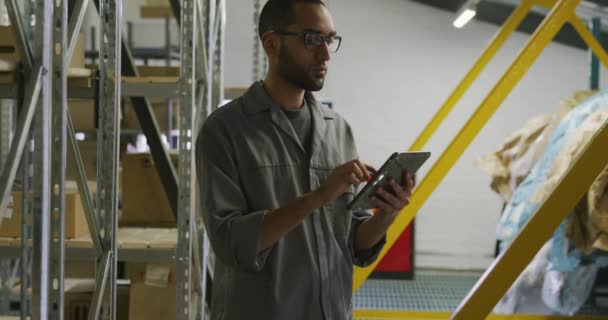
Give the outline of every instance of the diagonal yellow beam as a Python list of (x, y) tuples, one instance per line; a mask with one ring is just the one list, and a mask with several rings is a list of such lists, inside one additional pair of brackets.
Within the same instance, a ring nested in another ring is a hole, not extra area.
[(578, 33), (583, 40), (589, 47), (603, 64), (608, 69), (608, 55), (602, 46), (598, 41), (593, 35), (585, 24), (575, 14), (570, 18), (570, 22), (573, 27)]
[(366, 268), (356, 268), (354, 274), (353, 290), (356, 292), (406, 227), (446, 175), (504, 100), (565, 23), (581, 0), (560, 0), (536, 31), (505, 74), (484, 100), (473, 115), (452, 141), (422, 181), (412, 196), (410, 205), (403, 209), (387, 233), (387, 242), (376, 262)]
[[(570, 23), (577, 32), (582, 39), (587, 45), (602, 62), (604, 66), (608, 68), (608, 55), (602, 46), (598, 41), (593, 35), (588, 28), (580, 18), (573, 11), (573, 13), (569, 20)], [(556, 1), (557, 0), (532, 0), (535, 5), (541, 6), (547, 8), (552, 8)]]
[[(530, 0), (524, 0), (514, 11), (499, 30), (476, 62), (443, 105), (424, 129), (409, 149), (412, 151), (421, 150), (426, 144), (430, 138), (462, 97), (502, 46), (527, 15), (531, 8), (532, 4)], [(355, 270), (354, 282), (355, 284), (354, 291), (364, 282), (375, 267), (375, 265), (367, 271)], [(393, 245), (396, 238), (395, 234), (388, 234), (387, 250)], [(405, 227), (397, 229), (401, 230), (396, 236), (398, 236), (412, 220), (413, 216), (405, 223)], [(384, 256), (385, 252), (380, 256)]]
[(487, 65), (525, 18), (531, 9), (532, 5), (531, 0), (523, 0), (520, 4), (513, 12), (493, 38), (476, 62), (461, 81), (439, 110), (433, 117), (417, 138), (409, 149), (411, 151), (417, 151), (421, 150), (450, 113), (454, 107), (460, 100)]
[(552, 193), (540, 207), (509, 246), (486, 271), (451, 317), (451, 319), (484, 319), (503, 295), (540, 249), (548, 240), (559, 225), (567, 216), (608, 163), (608, 152), (606, 152), (606, 143), (608, 139), (608, 120), (587, 145), (583, 152), (570, 167)]

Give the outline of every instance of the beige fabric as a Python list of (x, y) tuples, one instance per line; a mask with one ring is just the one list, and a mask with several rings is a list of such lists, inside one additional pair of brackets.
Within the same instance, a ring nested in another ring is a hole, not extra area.
[(594, 248), (600, 249), (608, 251), (608, 241), (602, 240), (604, 238), (608, 239), (608, 164), (592, 185), (588, 193), (587, 199), (589, 210), (589, 227), (592, 233), (592, 239), (595, 241), (593, 245)]
[(608, 119), (608, 105), (602, 107), (585, 119), (578, 129), (567, 141), (555, 160), (553, 167), (549, 171), (546, 181), (538, 188), (536, 193), (530, 198), (531, 202), (539, 203), (545, 200), (557, 185), (564, 174), (570, 166), (582, 152), (592, 137)]
[(491, 188), (506, 201), (510, 199), (514, 190), (529, 173), (544, 151), (550, 138), (562, 119), (568, 112), (595, 93), (594, 91), (576, 91), (572, 96), (560, 102), (555, 113), (551, 114), (544, 114), (533, 118), (526, 122), (523, 127), (517, 130), (507, 137), (500, 148), (492, 153), (479, 158), (476, 162), (477, 167), (492, 177)]
[[(577, 206), (568, 226), (567, 236), (577, 248), (589, 253), (596, 247), (606, 242), (597, 241), (601, 234), (608, 231), (608, 195), (606, 191), (608, 184), (608, 167), (605, 168), (592, 185), (588, 193)], [(590, 140), (594, 135), (608, 120), (608, 105), (593, 113), (583, 122), (575, 133), (569, 138), (561, 151), (556, 158), (554, 163), (548, 174), (547, 180), (540, 186), (535, 194), (531, 197), (530, 201), (540, 203), (546, 199), (554, 189), (570, 166), (583, 151)]]
[(511, 174), (510, 176), (509, 166), (512, 161), (522, 156), (529, 148), (532, 143), (542, 134), (543, 130), (549, 123), (552, 117), (550, 114), (543, 114), (527, 121), (524, 126), (511, 134), (506, 138), (501, 148), (494, 152), (478, 159), (476, 162), (477, 167), (488, 174), (492, 176), (492, 181), (491, 186), (493, 190), (503, 197), (505, 201), (511, 197), (512, 191), (510, 184)]

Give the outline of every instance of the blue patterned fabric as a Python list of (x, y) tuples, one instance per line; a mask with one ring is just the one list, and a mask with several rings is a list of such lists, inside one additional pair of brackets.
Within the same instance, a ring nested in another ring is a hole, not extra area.
[[(512, 197), (507, 204), (497, 227), (497, 239), (501, 241), (501, 251), (512, 241), (532, 215), (538, 208), (540, 204), (530, 201), (531, 197), (546, 180), (557, 156), (561, 151), (570, 137), (590, 115), (604, 107), (608, 107), (608, 90), (604, 90), (588, 99), (572, 110), (564, 117), (552, 135), (545, 151), (530, 173), (516, 189)], [(568, 219), (565, 219), (553, 235), (553, 247), (550, 260), (553, 267), (560, 271), (569, 272), (574, 271), (580, 264), (582, 253), (572, 247), (565, 235)]]

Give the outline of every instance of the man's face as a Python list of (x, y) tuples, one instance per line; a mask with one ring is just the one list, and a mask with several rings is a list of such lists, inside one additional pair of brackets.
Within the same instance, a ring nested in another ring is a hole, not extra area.
[[(328, 46), (324, 44), (317, 47), (306, 47), (304, 36), (281, 36), (281, 42), (278, 57), (278, 72), (283, 78), (298, 87), (308, 91), (318, 91), (322, 89), (327, 71), (330, 58), (330, 52)], [(299, 3), (293, 6), (296, 13), (296, 23), (288, 27), (285, 31), (298, 33), (305, 32), (316, 32), (326, 36), (335, 35), (335, 30), (331, 16), (325, 6), (317, 4), (307, 4)]]

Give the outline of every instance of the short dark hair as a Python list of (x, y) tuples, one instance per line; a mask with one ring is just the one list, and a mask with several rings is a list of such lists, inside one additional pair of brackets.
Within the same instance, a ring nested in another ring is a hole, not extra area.
[(268, 0), (261, 11), (258, 24), (258, 34), (261, 40), (264, 33), (273, 30), (284, 30), (290, 25), (296, 23), (296, 15), (293, 8), (296, 3), (319, 4), (325, 6), (325, 3), (321, 0)]

